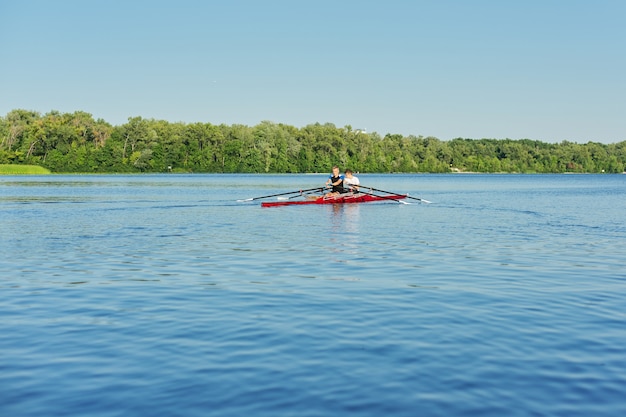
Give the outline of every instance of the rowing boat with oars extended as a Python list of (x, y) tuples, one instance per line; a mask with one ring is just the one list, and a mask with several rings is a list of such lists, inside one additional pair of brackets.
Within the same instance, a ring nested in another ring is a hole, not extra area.
[(351, 193), (332, 195), (334, 194), (327, 194), (320, 196), (308, 196), (304, 200), (290, 201), (272, 201), (262, 202), (260, 206), (264, 207), (286, 206), (295, 205), (326, 204), (347, 204), (373, 202), (386, 200), (397, 201), (407, 198), (407, 194), (393, 194), (382, 196), (358, 192), (360, 193)]
[[(358, 191), (354, 191), (346, 189), (347, 193), (323, 193), (328, 190), (324, 187), (319, 187), (280, 193), (264, 196), (239, 200), (241, 202), (250, 201), (273, 197), (277, 197), (279, 201), (268, 201), (260, 203), (262, 207), (290, 206), (293, 205), (348, 204), (390, 201), (403, 204), (409, 204), (401, 200), (408, 199), (412, 199), (424, 203), (430, 203), (429, 201), (406, 194), (400, 194), (369, 187), (360, 186)], [(290, 198), (285, 196), (291, 195)]]

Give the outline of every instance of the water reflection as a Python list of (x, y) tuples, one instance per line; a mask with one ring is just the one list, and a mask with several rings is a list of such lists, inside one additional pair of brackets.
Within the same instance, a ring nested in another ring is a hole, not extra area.
[[(355, 255), (359, 253), (360, 239), (360, 204), (332, 204), (330, 208), (331, 235), (330, 239), (332, 252), (341, 255)], [(338, 261), (346, 261), (345, 256), (335, 260)]]

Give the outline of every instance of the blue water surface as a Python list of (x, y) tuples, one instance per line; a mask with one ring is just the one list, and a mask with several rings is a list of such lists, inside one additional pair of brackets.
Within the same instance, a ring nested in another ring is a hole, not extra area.
[(626, 413), (626, 175), (360, 175), (362, 184), (430, 200), (434, 204), (384, 202), (365, 204), (260, 208), (260, 200), (241, 202), (237, 200), (323, 185), (326, 175), (185, 175), (3, 176), (0, 180), (0, 416), (620, 416)]

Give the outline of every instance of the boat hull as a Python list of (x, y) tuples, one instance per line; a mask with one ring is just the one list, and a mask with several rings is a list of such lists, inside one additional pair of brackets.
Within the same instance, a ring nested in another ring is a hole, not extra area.
[(339, 194), (341, 195), (331, 197), (325, 196), (321, 196), (314, 199), (295, 201), (282, 201), (262, 202), (260, 206), (264, 207), (287, 206), (296, 205), (330, 204), (348, 204), (372, 202), (391, 200), (401, 200), (406, 198), (407, 194), (394, 194), (383, 196), (377, 196), (369, 194)]

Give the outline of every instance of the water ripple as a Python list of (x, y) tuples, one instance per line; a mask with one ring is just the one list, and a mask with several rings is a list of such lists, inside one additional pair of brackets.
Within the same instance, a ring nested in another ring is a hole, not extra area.
[(345, 415), (374, 416), (529, 416), (616, 416), (626, 413), (623, 390), (626, 385), (626, 310), (622, 212), (619, 198), (626, 189), (620, 176), (371, 176), (384, 189), (402, 189), (438, 202), (429, 206), (386, 204), (268, 209), (235, 200), (301, 186), (312, 176), (224, 176), (128, 176), (58, 177), (48, 180), (0, 181), (0, 239), (3, 256), (0, 265), (0, 386), (0, 415), (23, 416), (57, 415), (312, 416)]

